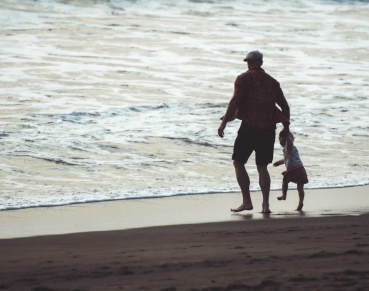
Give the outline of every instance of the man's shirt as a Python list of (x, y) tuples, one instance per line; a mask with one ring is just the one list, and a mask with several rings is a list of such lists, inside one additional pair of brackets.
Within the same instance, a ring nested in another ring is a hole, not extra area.
[(269, 75), (261, 68), (254, 68), (256, 69), (251, 69), (240, 75), (236, 78), (234, 90), (236, 94), (240, 94), (242, 96), (242, 100), (237, 112), (237, 118), (245, 122), (249, 127), (259, 129), (274, 129), (277, 122), (288, 122), (287, 118), (282, 113), (276, 106), (277, 103), (282, 108), (288, 106), (288, 104), (280, 87), (279, 82)]

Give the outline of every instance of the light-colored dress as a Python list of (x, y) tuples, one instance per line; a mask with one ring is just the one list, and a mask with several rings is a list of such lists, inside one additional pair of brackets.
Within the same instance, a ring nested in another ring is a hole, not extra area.
[(280, 165), (284, 163), (286, 167), (286, 171), (281, 174), (284, 176), (283, 181), (288, 183), (293, 182), (298, 184), (302, 183), (303, 184), (309, 183), (308, 182), (307, 174), (302, 162), (298, 151), (293, 142), (292, 136), (289, 134), (286, 139), (286, 143), (284, 147), (283, 146), (283, 151), (284, 159), (277, 162), (277, 165)]
[(299, 168), (303, 166), (299, 153), (297, 149), (293, 144), (293, 140), (290, 134), (289, 134), (286, 139), (287, 141), (283, 149), (284, 160), (283, 161), (286, 167), (287, 171), (288, 172), (295, 169)]

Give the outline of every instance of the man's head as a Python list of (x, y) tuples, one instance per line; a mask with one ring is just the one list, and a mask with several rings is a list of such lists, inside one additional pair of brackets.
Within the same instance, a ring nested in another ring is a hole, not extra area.
[(256, 50), (257, 51), (253, 51), (249, 52), (244, 60), (246, 63), (247, 61), (248, 67), (249, 69), (256, 68), (258, 68), (262, 66), (263, 62), (263, 54), (260, 52)]

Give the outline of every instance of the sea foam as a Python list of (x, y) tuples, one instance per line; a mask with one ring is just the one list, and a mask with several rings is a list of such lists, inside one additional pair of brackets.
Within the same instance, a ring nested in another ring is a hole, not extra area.
[[(36, 2), (5, 0), (0, 8), (2, 37), (0, 54), (3, 61), (0, 91), (2, 111), (0, 140), (2, 149), (0, 157), (3, 184), (0, 194), (0, 209), (10, 209), (118, 199), (134, 199), (220, 192), (239, 192), (231, 160), (233, 144), (240, 122), (235, 120), (227, 126), (224, 140), (217, 137), (217, 129), (231, 97), (236, 76), (247, 69), (243, 59), (248, 50), (258, 49), (264, 53), (264, 69), (279, 81), (291, 108), (291, 130), (295, 133), (297, 146), (309, 177), (308, 188), (338, 187), (369, 184), (368, 161), (369, 54), (368, 3), (360, 1), (175, 1), (58, 1), (44, 0)], [(253, 155), (247, 165), (253, 191), (259, 190), (257, 174)], [(273, 189), (280, 189), (282, 167), (270, 169)], [(282, 157), (281, 147), (275, 143), (275, 160)]]

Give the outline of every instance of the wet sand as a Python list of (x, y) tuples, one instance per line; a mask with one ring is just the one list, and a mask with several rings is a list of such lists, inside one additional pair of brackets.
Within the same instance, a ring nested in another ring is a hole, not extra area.
[(262, 196), (260, 192), (252, 192), (254, 210), (234, 214), (229, 210), (238, 206), (241, 202), (241, 193), (236, 193), (181, 196), (163, 198), (127, 200), (78, 204), (54, 207), (42, 207), (8, 211), (0, 211), (0, 239), (56, 234), (62, 234), (95, 231), (105, 231), (169, 225), (188, 224), (265, 219), (335, 216), (364, 214), (368, 212), (369, 198), (369, 186), (359, 186), (342, 188), (305, 190), (306, 195), (303, 212), (294, 211), (298, 204), (298, 195), (296, 189), (289, 189), (287, 201), (277, 201), (276, 197), (281, 195), (281, 191), (271, 191), (270, 198), (270, 207), (272, 213), (266, 217), (261, 212)]
[(353, 216), (308, 218), (248, 220), (244, 221), (143, 228), (119, 231), (95, 232), (4, 240), (0, 240), (0, 288), (7, 290), (27, 291), (68, 290), (229, 290), (366, 290), (369, 285), (369, 215)]
[[(40, 291), (57, 290), (282, 290), (366, 290), (369, 285), (369, 214), (365, 214), (367, 202), (359, 197), (366, 197), (369, 186), (348, 188), (312, 190), (306, 191), (305, 212), (293, 212), (297, 199), (297, 192), (292, 190), (288, 200), (283, 202), (276, 201), (277, 192), (271, 192), (271, 206), (273, 213), (269, 215), (260, 214), (257, 206), (261, 193), (253, 193), (255, 210), (237, 215), (230, 214), (228, 208), (239, 202), (240, 194), (221, 194), (188, 196), (153, 199), (121, 201), (0, 212), (2, 238), (0, 242), (0, 289), (21, 291), (26, 290)], [(53, 233), (79, 232), (62, 235), (49, 235)], [(19, 237), (5, 240), (5, 229), (8, 237)], [(105, 229), (118, 229), (122, 230), (98, 231)], [(41, 234), (50, 234), (45, 236), (35, 236)]]

